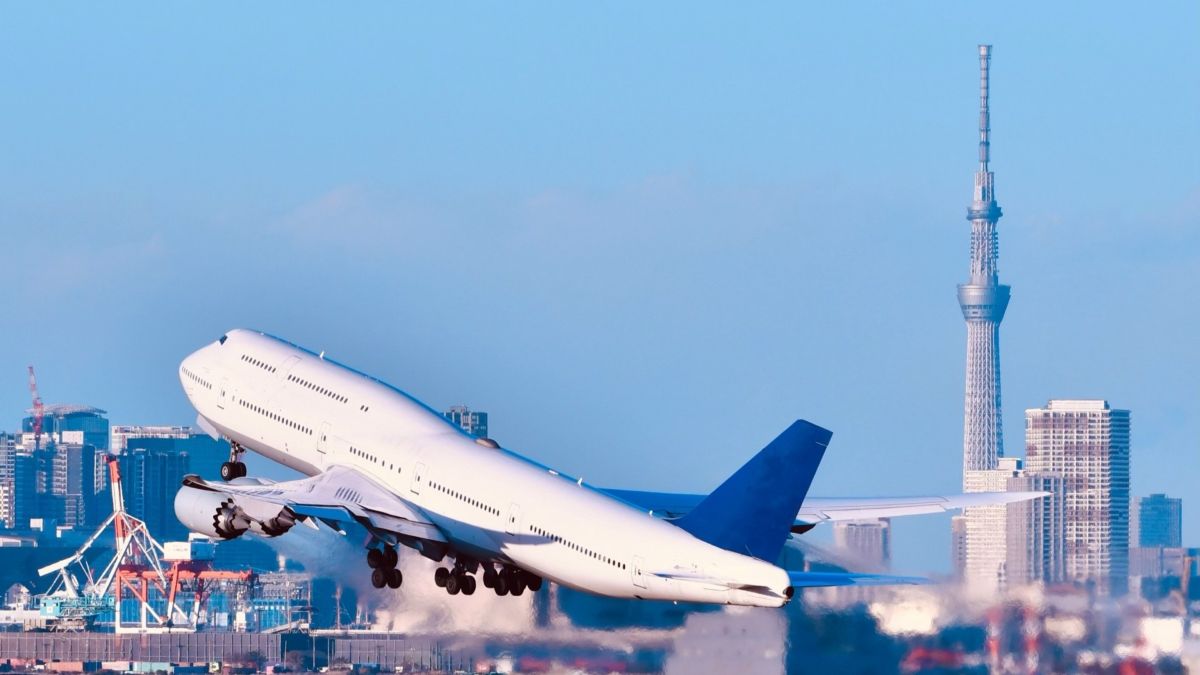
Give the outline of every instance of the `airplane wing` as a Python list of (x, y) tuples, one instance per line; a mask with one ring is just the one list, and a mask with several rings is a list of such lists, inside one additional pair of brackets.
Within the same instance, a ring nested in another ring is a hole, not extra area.
[[(929, 583), (928, 579), (919, 577), (843, 572), (809, 572), (788, 570), (789, 579), (792, 586), (796, 588), (808, 588), (858, 585), (862, 586), (873, 585), (917, 585)], [(736, 589), (752, 590), (757, 587), (748, 586), (737, 581), (681, 571), (661, 571), (652, 573), (656, 576), (681, 581), (688, 581)]]
[(273, 482), (256, 479), (236, 479), (230, 482), (208, 482), (195, 475), (185, 476), (183, 483), (185, 487), (252, 499), (290, 508), (297, 515), (319, 520), (338, 530), (338, 523), (358, 522), (373, 533), (398, 535), (433, 542), (447, 542), (446, 536), (421, 511), (363, 474), (349, 467), (335, 466), (316, 476), (291, 481)]
[[(806, 498), (797, 514), (793, 531), (802, 532), (822, 522), (893, 517), (944, 512), (974, 506), (997, 505), (1029, 500), (1045, 496), (1046, 492), (981, 492), (942, 496), (873, 498)], [(689, 512), (703, 499), (704, 495), (613, 489), (603, 489), (606, 494), (665, 518), (678, 518)]]

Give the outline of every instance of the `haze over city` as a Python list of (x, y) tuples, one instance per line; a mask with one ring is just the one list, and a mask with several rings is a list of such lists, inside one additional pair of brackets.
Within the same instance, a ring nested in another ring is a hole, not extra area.
[[(1132, 492), (1185, 495), (1199, 478), (1194, 296), (1200, 289), (1197, 45), (1200, 12), (1189, 2), (1140, 13), (1123, 5), (986, 7), (941, 3), (908, 8), (879, 4), (850, 16), (834, 8), (771, 6), (751, 16), (680, 4), (632, 8), (474, 7), (468, 12), (378, 7), (359, 15), (301, 7), (245, 7), (240, 18), (153, 8), (75, 7), (52, 15), (13, 7), (0, 29), (0, 49), (14, 67), (7, 75), (9, 133), (0, 172), (6, 279), (0, 297), (17, 321), (0, 338), (0, 406), (13, 430), (29, 404), (23, 368), (35, 363), (46, 401), (96, 404), (116, 423), (189, 424), (195, 418), (175, 374), (181, 357), (235, 326), (255, 327), (319, 349), (442, 407), (462, 403), (490, 412), (494, 438), (602, 486), (708, 491), (798, 416), (835, 431), (812, 492), (821, 496), (957, 492), (961, 478), (964, 331), (953, 288), (966, 277), (971, 175), (975, 167), (977, 43), (994, 43), (992, 163), (1002, 203), (1000, 275), (1014, 289), (1001, 340), (1008, 454), (1023, 455), (1023, 411), (1055, 398), (1103, 398), (1132, 412)], [(950, 561), (947, 519), (929, 516), (895, 523), (896, 570), (945, 571)], [(1184, 541), (1200, 539), (1194, 501), (1185, 499)]]

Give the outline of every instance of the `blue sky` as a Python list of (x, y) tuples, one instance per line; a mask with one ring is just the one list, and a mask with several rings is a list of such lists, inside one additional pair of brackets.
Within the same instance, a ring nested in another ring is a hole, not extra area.
[[(397, 4), (212, 6), (58, 6), (53, 13), (10, 6), (0, 27), (5, 132), (0, 137), (0, 237), (5, 253), (0, 297), (11, 319), (0, 337), (1, 406), (12, 428), (27, 405), (23, 366), (36, 364), (46, 401), (98, 404), (118, 423), (187, 423), (192, 417), (174, 374), (180, 357), (234, 325), (265, 329), (377, 374), (437, 407), (463, 402), (491, 412), (493, 435), (509, 446), (598, 484), (707, 491), (799, 416), (836, 432), (813, 492), (831, 496), (955, 491), (960, 481), (964, 337), (954, 286), (966, 277), (969, 226), (964, 217), (974, 171), (978, 42), (993, 42), (993, 157), (1001, 206), (1001, 278), (1014, 289), (1001, 337), (1008, 454), (1023, 454), (1023, 410), (1055, 397), (1103, 397), (1134, 411), (1133, 489), (1185, 495), (1200, 479), (1200, 361), (1195, 352), (1200, 269), (1199, 7), (1194, 3), (1057, 5), (943, 2), (838, 6), (785, 3), (731, 8), (687, 3), (574, 5), (482, 4), (450, 9)], [(946, 569), (948, 521), (927, 517), (896, 524), (897, 567), (907, 571)], [(1185, 543), (1200, 544), (1200, 509), (1185, 499)]]

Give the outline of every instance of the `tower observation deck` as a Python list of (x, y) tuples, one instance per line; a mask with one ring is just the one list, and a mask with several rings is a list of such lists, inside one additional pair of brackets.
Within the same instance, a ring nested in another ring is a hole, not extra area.
[(1002, 214), (994, 194), (994, 175), (989, 166), (990, 151), (989, 75), (992, 45), (979, 45), (980, 71), (979, 162), (975, 175), (973, 199), (967, 211), (967, 219), (971, 222), (970, 273), (968, 282), (958, 286), (958, 299), (967, 327), (966, 377), (965, 382), (963, 463), (965, 491), (981, 489), (968, 483), (968, 472), (995, 469), (999, 458), (1003, 455), (999, 345), (999, 328), (1009, 301), (1010, 287), (999, 283), (997, 266), (998, 252), (997, 222)]

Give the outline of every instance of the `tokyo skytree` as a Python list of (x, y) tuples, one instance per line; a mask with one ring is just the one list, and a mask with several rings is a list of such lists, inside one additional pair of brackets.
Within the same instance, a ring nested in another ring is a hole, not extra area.
[(980, 488), (968, 485), (967, 472), (994, 469), (1003, 453), (999, 342), (999, 328), (1010, 298), (1010, 286), (999, 284), (997, 267), (998, 249), (997, 222), (1003, 213), (995, 199), (993, 172), (989, 169), (990, 151), (989, 88), (991, 45), (979, 45), (980, 70), (979, 165), (975, 174), (973, 200), (966, 214), (971, 226), (971, 256), (969, 282), (958, 285), (958, 299), (967, 327), (966, 377), (965, 381), (963, 465), (965, 490), (969, 491)]

